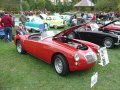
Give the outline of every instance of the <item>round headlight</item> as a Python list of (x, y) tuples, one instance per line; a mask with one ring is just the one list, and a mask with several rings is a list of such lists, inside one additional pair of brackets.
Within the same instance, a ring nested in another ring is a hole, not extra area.
[(76, 55), (75, 53), (74, 60), (77, 61), (78, 61), (80, 57), (78, 53)]

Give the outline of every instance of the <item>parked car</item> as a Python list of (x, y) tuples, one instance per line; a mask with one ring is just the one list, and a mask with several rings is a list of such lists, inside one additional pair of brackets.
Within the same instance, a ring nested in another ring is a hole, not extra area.
[(69, 15), (60, 15), (60, 18), (64, 20), (65, 24), (66, 25), (70, 26), (70, 20), (71, 16)]
[(20, 20), (19, 22), (19, 18), (15, 18), (14, 22), (15, 20), (15, 27), (19, 26)]
[(30, 30), (40, 31), (41, 32), (45, 31), (45, 25), (43, 21), (43, 20), (36, 16), (28, 16), (27, 18), (27, 22), (25, 22), (25, 27)]
[(95, 24), (91, 23), (88, 23), (81, 25), (81, 27), (77, 28), (75, 28), (79, 26), (74, 26), (73, 28), (74, 30), (75, 31), (68, 35), (69, 38), (73, 38), (78, 39), (89, 41), (97, 44), (105, 46), (107, 48), (111, 48), (115, 45), (119, 45), (120, 43), (120, 35), (119, 35), (115, 33), (107, 32), (104, 30), (103, 31), (103, 27), (99, 27), (98, 25), (94, 23)]
[[(98, 53), (98, 51), (100, 47), (97, 45), (86, 41), (74, 39), (67, 38), (66, 36), (70, 33), (74, 31), (73, 27), (68, 29), (61, 32), (56, 30), (50, 31), (51, 30), (42, 33), (40, 34), (33, 34), (21, 35), (18, 33), (16, 33), (15, 37), (14, 42), (16, 46), (17, 51), (22, 54), (26, 52), (29, 53), (34, 56), (41, 60), (42, 60), (48, 63), (49, 64), (53, 64), (54, 67), (56, 72), (60, 75), (66, 75), (70, 72), (81, 70), (85, 70), (89, 69), (95, 65), (97, 59)], [(78, 28), (82, 26), (80, 25), (79, 25)]]
[(117, 31), (120, 36), (120, 21), (118, 20), (114, 20), (116, 21), (107, 21), (106, 20), (105, 25), (101, 26), (100, 29), (101, 30), (108, 32), (115, 32), (116, 33)]
[(44, 14), (44, 16), (40, 14), (40, 18), (42, 19), (45, 24), (47, 24), (47, 26), (56, 28), (60, 27), (64, 27), (65, 25), (64, 20), (62, 19), (58, 16), (51, 15), (46, 17)]

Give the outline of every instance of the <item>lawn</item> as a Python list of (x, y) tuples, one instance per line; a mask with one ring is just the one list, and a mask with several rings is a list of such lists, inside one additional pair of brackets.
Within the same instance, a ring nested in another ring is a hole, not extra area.
[(91, 69), (87, 71), (83, 72), (79, 71), (71, 73), (67, 76), (66, 77), (62, 77), (56, 74), (52, 65), (47, 64), (28, 54), (21, 55), (18, 53), (17, 52), (15, 46), (13, 42), (7, 43), (6, 43), (2, 40), (0, 40), (0, 90), (91, 90), (90, 85), (90, 81), (91, 77), (93, 74), (93, 72), (98, 72), (99, 76), (98, 79), (98, 83), (95, 85), (94, 90), (120, 90), (120, 50), (120, 46), (113, 49), (109, 49), (108, 51), (110, 62), (107, 66), (101, 67), (101, 66), (97, 64)]

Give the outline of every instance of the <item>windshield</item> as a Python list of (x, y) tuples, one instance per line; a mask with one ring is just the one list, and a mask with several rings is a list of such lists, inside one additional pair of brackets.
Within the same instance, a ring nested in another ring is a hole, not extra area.
[(97, 31), (99, 28), (98, 24), (94, 23), (91, 23), (90, 26), (92, 31)]
[(32, 17), (31, 22), (41, 22), (42, 20), (38, 17), (34, 18), (33, 19)]
[(59, 17), (54, 17), (54, 20), (61, 20), (61, 18)]
[(42, 22), (42, 19), (38, 18), (40, 17), (33, 16), (29, 16), (27, 19), (31, 22)]
[(53, 31), (47, 31), (42, 33), (41, 36), (42, 39), (49, 37), (55, 36), (57, 34), (61, 32), (62, 31), (55, 30)]

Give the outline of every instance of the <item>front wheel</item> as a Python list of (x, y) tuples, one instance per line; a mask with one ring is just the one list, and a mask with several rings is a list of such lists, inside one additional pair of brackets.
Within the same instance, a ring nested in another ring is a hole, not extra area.
[(108, 37), (103, 40), (103, 45), (107, 48), (112, 48), (114, 46), (114, 42), (112, 38)]
[(55, 70), (59, 75), (64, 76), (68, 74), (69, 70), (69, 66), (67, 61), (63, 55), (58, 54), (58, 56), (57, 54), (54, 58), (54, 66)]
[(25, 53), (25, 50), (23, 48), (20, 40), (18, 40), (16, 46), (16, 50), (17, 48), (18, 53), (23, 54)]

